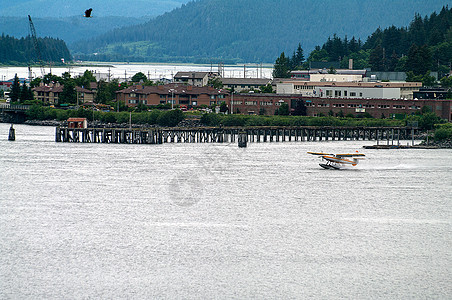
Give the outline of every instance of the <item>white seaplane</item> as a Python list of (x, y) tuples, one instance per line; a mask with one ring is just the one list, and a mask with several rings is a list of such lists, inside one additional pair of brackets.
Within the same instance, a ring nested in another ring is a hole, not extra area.
[(356, 151), (356, 153), (334, 154), (325, 153), (319, 152), (308, 152), (306, 153), (318, 156), (323, 160), (327, 162), (323, 163), (318, 164), (323, 168), (328, 169), (332, 169), (336, 170), (345, 168), (349, 166), (356, 166), (360, 160), (364, 159), (365, 155)]

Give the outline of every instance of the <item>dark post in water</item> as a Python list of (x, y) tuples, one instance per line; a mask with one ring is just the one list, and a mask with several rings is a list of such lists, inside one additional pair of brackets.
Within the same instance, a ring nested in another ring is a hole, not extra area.
[(15, 141), (15, 129), (13, 128), (13, 124), (11, 124), (11, 126), (9, 130), (9, 134), (8, 139), (10, 141)]
[(247, 135), (245, 131), (240, 131), (238, 135), (238, 145), (240, 148), (244, 148), (247, 147)]

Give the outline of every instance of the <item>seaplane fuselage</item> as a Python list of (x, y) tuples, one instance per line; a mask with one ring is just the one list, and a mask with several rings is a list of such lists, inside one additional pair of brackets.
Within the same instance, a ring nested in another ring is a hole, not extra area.
[(364, 159), (364, 154), (357, 153), (335, 154), (331, 154), (319, 152), (308, 152), (308, 154), (316, 155), (327, 163), (322, 163), (318, 164), (323, 168), (328, 169), (341, 169), (347, 166), (356, 166), (360, 159)]

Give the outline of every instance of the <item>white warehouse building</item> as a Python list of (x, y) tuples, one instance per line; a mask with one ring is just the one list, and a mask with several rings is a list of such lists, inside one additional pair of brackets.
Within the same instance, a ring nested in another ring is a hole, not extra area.
[(276, 82), (276, 90), (278, 94), (295, 94), (307, 97), (316, 97), (327, 98), (331, 97), (340, 98), (362, 98), (385, 99), (413, 99), (413, 92), (418, 91), (422, 87), (422, 83), (416, 82), (323, 82), (301, 81), (294, 81), (289, 79), (287, 80)]

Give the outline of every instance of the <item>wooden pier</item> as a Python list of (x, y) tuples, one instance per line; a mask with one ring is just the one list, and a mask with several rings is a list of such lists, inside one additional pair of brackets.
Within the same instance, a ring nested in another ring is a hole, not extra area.
[(160, 128), (138, 129), (108, 128), (78, 128), (56, 127), (55, 142), (92, 143), (148, 144), (179, 143), (234, 143), (239, 141), (244, 142), (243, 137), (246, 136), (246, 142), (257, 143), (263, 142), (320, 141), (373, 140), (389, 144), (403, 140), (410, 140), (419, 131), (410, 127), (317, 127), (302, 126), (298, 127), (210, 127), (188, 128)]

